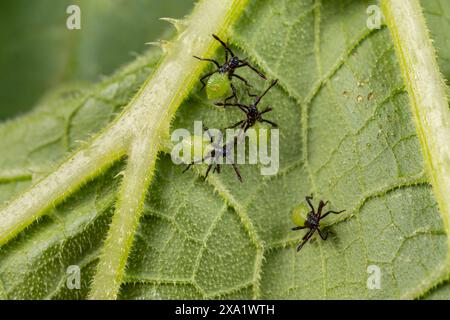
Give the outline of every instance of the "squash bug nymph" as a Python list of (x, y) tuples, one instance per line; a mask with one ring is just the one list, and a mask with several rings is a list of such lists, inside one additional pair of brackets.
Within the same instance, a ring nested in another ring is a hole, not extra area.
[[(203, 128), (208, 134), (211, 142), (207, 143), (207, 148), (206, 155), (199, 160), (195, 160), (188, 164), (188, 165), (183, 171), (184, 174), (192, 166), (199, 163), (206, 162), (208, 165), (204, 179), (206, 180), (208, 176), (212, 168), (214, 173), (216, 172), (220, 175), (222, 160), (227, 160), (231, 163), (234, 170), (239, 181), (242, 183), (243, 179), (238, 168), (236, 163), (234, 162), (233, 155), (237, 141), (237, 137), (234, 137), (231, 141), (223, 143), (223, 144), (215, 141), (208, 128)], [(222, 140), (220, 136), (220, 140)]]
[[(219, 42), (225, 50), (225, 61), (222, 65), (217, 61), (213, 59), (202, 58), (194, 55), (194, 58), (204, 61), (214, 63), (217, 68), (216, 70), (205, 75), (200, 80), (202, 84), (202, 89), (207, 85), (207, 94), (209, 99), (216, 99), (225, 96), (231, 87), (232, 95), (226, 98), (224, 102), (226, 102), (233, 98), (237, 99), (237, 92), (235, 87), (232, 82), (232, 78), (236, 78), (240, 80), (248, 87), (253, 87), (244, 77), (235, 74), (236, 69), (244, 67), (248, 67), (261, 77), (262, 79), (267, 80), (266, 76), (254, 67), (245, 59), (239, 59), (225, 42), (221, 40), (218, 36), (213, 34), (213, 38)], [(204, 80), (210, 78), (206, 84)]]
[(304, 245), (313, 235), (317, 231), (322, 239), (326, 241), (328, 234), (324, 233), (320, 228), (320, 221), (324, 218), (331, 213), (335, 214), (339, 214), (346, 211), (344, 210), (338, 212), (330, 210), (322, 214), (323, 209), (328, 203), (328, 201), (325, 202), (321, 200), (319, 203), (317, 212), (311, 202), (313, 195), (312, 195), (305, 198), (309, 208), (303, 203), (294, 209), (292, 216), (292, 220), (296, 226), (291, 230), (299, 230), (303, 229), (308, 228), (309, 230), (303, 237), (301, 242), (297, 246), (297, 252), (301, 250)]
[(278, 125), (271, 121), (263, 118), (262, 115), (273, 110), (269, 107), (259, 112), (258, 107), (257, 107), (261, 100), (267, 93), (271, 88), (277, 84), (278, 80), (274, 80), (269, 87), (265, 90), (261, 96), (257, 97), (254, 103), (249, 105), (245, 105), (240, 103), (215, 103), (215, 105), (220, 106), (235, 106), (245, 113), (246, 119), (240, 121), (227, 128), (234, 128), (239, 126), (246, 132), (250, 127), (254, 126), (256, 122), (265, 122), (276, 128)]

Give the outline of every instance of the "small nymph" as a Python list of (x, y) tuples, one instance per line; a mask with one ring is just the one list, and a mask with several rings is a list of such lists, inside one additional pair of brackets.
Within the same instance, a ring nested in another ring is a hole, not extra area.
[[(233, 94), (225, 99), (225, 103), (231, 99), (237, 97), (237, 92), (235, 87), (232, 82), (232, 78), (236, 78), (243, 82), (248, 87), (252, 87), (250, 83), (243, 77), (235, 73), (236, 69), (244, 67), (248, 67), (266, 81), (266, 76), (254, 67), (247, 61), (236, 56), (229, 46), (217, 36), (213, 34), (213, 38), (217, 40), (222, 45), (225, 50), (225, 61), (222, 65), (217, 61), (213, 59), (202, 58), (194, 55), (194, 58), (204, 61), (214, 63), (217, 69), (203, 76), (200, 80), (202, 84), (202, 90), (206, 85), (208, 99), (215, 100), (223, 97), (231, 90)], [(209, 79), (207, 83), (205, 81), (208, 77)]]
[(268, 88), (264, 91), (262, 95), (256, 98), (254, 104), (247, 105), (240, 103), (215, 103), (215, 105), (220, 106), (234, 106), (238, 108), (245, 113), (246, 119), (240, 121), (229, 127), (230, 128), (234, 128), (239, 126), (246, 132), (250, 127), (254, 126), (256, 122), (264, 122), (268, 123), (273, 127), (278, 127), (277, 124), (269, 120), (263, 118), (262, 115), (273, 110), (270, 106), (265, 109), (259, 112), (258, 105), (261, 100), (267, 93), (271, 88), (277, 84), (278, 80), (274, 80)]
[(205, 162), (208, 164), (207, 171), (206, 169), (205, 179), (207, 178), (212, 168), (214, 174), (216, 171), (219, 175), (221, 171), (221, 165), (227, 162), (231, 164), (237, 176), (238, 180), (242, 183), (243, 179), (240, 173), (239, 169), (234, 161), (233, 157), (233, 153), (237, 142), (237, 137), (235, 137), (230, 141), (222, 144), (215, 141), (209, 130), (210, 129), (205, 128), (205, 130), (208, 134), (210, 138), (210, 141), (206, 143), (203, 139), (201, 142), (205, 148), (201, 159), (192, 161), (184, 170), (183, 173), (187, 171), (191, 166)]
[(292, 216), (292, 221), (297, 226), (291, 229), (294, 230), (300, 230), (305, 228), (309, 229), (307, 233), (303, 236), (302, 240), (297, 247), (297, 251), (300, 251), (304, 245), (313, 235), (317, 231), (322, 239), (326, 240), (328, 235), (320, 228), (320, 221), (324, 218), (331, 213), (335, 214), (339, 214), (346, 211), (344, 210), (338, 212), (330, 210), (322, 214), (323, 209), (328, 203), (328, 201), (325, 202), (321, 200), (318, 206), (317, 213), (311, 202), (313, 196), (306, 196), (306, 201), (309, 207), (309, 208), (303, 203), (294, 209)]

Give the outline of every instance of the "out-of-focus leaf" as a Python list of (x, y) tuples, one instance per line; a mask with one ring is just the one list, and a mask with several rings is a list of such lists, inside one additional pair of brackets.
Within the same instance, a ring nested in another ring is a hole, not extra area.
[[(167, 23), (158, 19), (164, 16), (182, 18), (192, 6), (194, 0), (167, 0), (163, 1), (153, 0), (79, 0), (75, 1), (65, 0), (5, 0), (0, 2), (0, 119), (13, 116), (26, 111), (49, 89), (63, 82), (74, 81), (87, 81), (98, 80), (100, 76), (109, 74), (122, 64), (133, 59), (135, 53), (142, 53), (146, 42), (157, 40), (167, 28)], [(81, 10), (81, 30), (68, 30), (66, 26), (67, 7), (72, 4), (78, 4)]]

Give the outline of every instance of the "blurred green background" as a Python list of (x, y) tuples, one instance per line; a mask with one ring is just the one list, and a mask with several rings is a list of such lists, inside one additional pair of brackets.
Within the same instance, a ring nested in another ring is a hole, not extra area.
[[(0, 0), (0, 121), (26, 112), (50, 89), (60, 84), (72, 82), (93, 82), (111, 73), (123, 64), (134, 59), (135, 53), (142, 53), (147, 47), (145, 43), (159, 39), (168, 27), (167, 23), (158, 19), (162, 17), (182, 18), (191, 11), (195, 0), (25, 0)], [(81, 10), (81, 30), (67, 30), (66, 25), (67, 15), (66, 10), (70, 4), (77, 4)]]

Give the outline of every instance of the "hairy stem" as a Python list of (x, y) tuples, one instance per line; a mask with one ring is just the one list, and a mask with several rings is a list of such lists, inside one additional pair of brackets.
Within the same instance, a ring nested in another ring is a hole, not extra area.
[(90, 295), (90, 299), (113, 299), (117, 297), (136, 230), (142, 210), (146, 193), (154, 172), (156, 160), (162, 138), (165, 133), (176, 110), (197, 81), (205, 65), (192, 58), (193, 55), (202, 56), (211, 56), (218, 47), (218, 43), (211, 37), (212, 33), (223, 35), (231, 24), (235, 21), (244, 7), (246, 0), (203, 0), (197, 6), (189, 19), (185, 24), (186, 28), (168, 48), (168, 52), (157, 71), (146, 84), (135, 101), (133, 107), (135, 114), (130, 125), (133, 131), (133, 139), (130, 150), (127, 168), (125, 172), (119, 195), (117, 206), (107, 238), (102, 251)]
[(110, 127), (84, 147), (75, 153), (56, 170), (33, 186), (28, 190), (12, 201), (8, 203), (0, 212), (0, 246), (4, 244), (44, 214), (46, 210), (57, 204), (69, 195), (75, 191), (88, 180), (93, 178), (102, 172), (115, 161), (124, 155), (127, 147), (129, 136), (123, 121), (116, 121)]
[[(383, 0), (382, 5), (387, 24), (391, 32), (405, 83), (408, 91), (412, 112), (429, 175), (432, 183), (435, 195), (448, 235), (449, 250), (450, 248), (450, 119), (445, 84), (437, 64), (436, 57), (422, 11), (420, 4), (417, 0)], [(421, 287), (410, 294), (414, 297), (428, 289), (446, 277), (449, 271), (446, 265), (441, 273), (423, 282)]]

